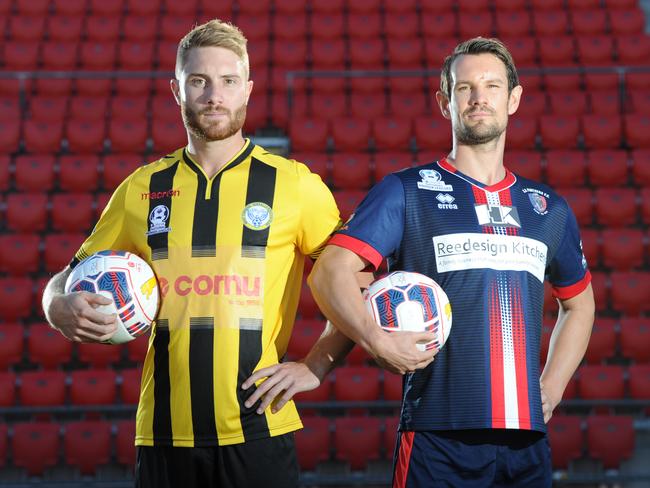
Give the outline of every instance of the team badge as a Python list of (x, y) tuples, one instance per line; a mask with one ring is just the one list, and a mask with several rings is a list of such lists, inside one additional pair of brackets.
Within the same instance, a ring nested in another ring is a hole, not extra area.
[(150, 227), (148, 232), (145, 233), (149, 236), (163, 233), (167, 233), (172, 229), (166, 225), (170, 215), (170, 211), (168, 207), (164, 205), (159, 205), (154, 207), (149, 216)]
[(261, 202), (254, 202), (246, 205), (242, 213), (242, 219), (244, 226), (252, 230), (262, 230), (269, 227), (273, 219), (273, 211), (269, 206)]
[(535, 212), (541, 215), (544, 215), (548, 213), (548, 207), (546, 198), (542, 195), (536, 193), (530, 192), (532, 193), (528, 193), (528, 197)]
[(419, 171), (420, 178), (421, 176), (421, 181), (417, 182), (418, 189), (423, 189), (442, 192), (448, 192), (453, 191), (453, 186), (447, 184), (442, 180), (442, 176), (438, 171), (429, 169), (423, 169)]

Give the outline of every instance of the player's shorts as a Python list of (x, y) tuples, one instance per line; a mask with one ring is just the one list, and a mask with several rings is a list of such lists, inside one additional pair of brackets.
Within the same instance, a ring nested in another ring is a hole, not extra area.
[(549, 444), (546, 436), (539, 432), (515, 430), (496, 429), (494, 430), (471, 430), (416, 432), (402, 432), (399, 436), (395, 452), (393, 479), (393, 488), (435, 488), (442, 487), (467, 488), (506, 487), (547, 488), (552, 486), (552, 470)]
[(297, 488), (299, 484), (299, 472), (293, 433), (228, 446), (191, 448), (185, 447), (160, 447), (136, 446), (136, 488), (257, 488), (261, 487), (276, 488)]

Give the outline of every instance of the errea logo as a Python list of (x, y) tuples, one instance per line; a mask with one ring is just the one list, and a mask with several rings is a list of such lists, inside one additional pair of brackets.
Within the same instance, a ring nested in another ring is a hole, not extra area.
[(454, 204), (455, 198), (447, 193), (438, 193), (436, 196), (436, 200), (438, 200), (438, 205), (437, 205), (439, 209), (454, 210), (458, 210), (458, 205)]

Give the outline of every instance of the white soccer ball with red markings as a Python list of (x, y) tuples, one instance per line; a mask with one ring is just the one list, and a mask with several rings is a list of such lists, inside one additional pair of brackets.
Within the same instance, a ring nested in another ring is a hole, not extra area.
[(149, 330), (158, 310), (159, 298), (158, 284), (154, 273), (149, 264), (135, 254), (125, 251), (104, 250), (94, 254), (77, 264), (67, 279), (65, 286), (65, 293), (84, 291), (103, 295), (113, 300), (113, 304), (97, 307), (98, 311), (109, 314), (117, 314), (117, 331), (107, 342), (113, 344), (119, 344), (131, 341)]
[(376, 322), (386, 331), (411, 331), (415, 332), (432, 331), (436, 334), (436, 339), (427, 343), (423, 343), (416, 345), (421, 351), (435, 349), (439, 350), (445, 343), (450, 333), (452, 322), (452, 315), (451, 306), (444, 290), (432, 279), (424, 275), (414, 272), (396, 271), (373, 282), (363, 293), (364, 300), (368, 310)]

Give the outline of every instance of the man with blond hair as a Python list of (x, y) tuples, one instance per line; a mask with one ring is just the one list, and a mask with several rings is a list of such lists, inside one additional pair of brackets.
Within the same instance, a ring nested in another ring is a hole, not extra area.
[[(82, 259), (103, 249), (124, 250), (138, 254), (155, 269), (163, 299), (152, 331), (144, 364), (136, 424), (136, 486), (143, 488), (188, 487), (298, 487), (298, 470), (292, 433), (302, 426), (294, 404), (275, 413), (268, 409), (261, 415), (256, 414), (257, 404), (247, 407), (243, 381), (256, 369), (277, 363), (285, 354), (297, 308), (305, 256), (315, 256), (339, 224), (339, 214), (332, 195), (323, 182), (303, 164), (271, 154), (242, 136), (242, 128), (252, 87), (245, 38), (237, 27), (215, 19), (193, 29), (179, 43), (175, 75), (170, 87), (181, 111), (188, 138), (188, 145), (134, 171), (117, 188), (94, 229), (67, 267), (51, 279), (44, 294), (43, 305), (49, 323), (70, 340), (81, 342), (103, 342), (116, 331), (115, 316), (101, 313), (94, 308), (111, 303), (105, 296), (84, 292), (63, 294), (65, 279)], [(341, 340), (336, 331), (324, 340)]]

